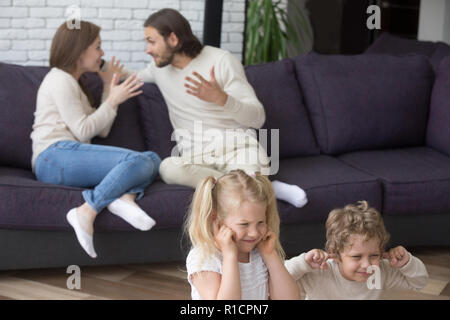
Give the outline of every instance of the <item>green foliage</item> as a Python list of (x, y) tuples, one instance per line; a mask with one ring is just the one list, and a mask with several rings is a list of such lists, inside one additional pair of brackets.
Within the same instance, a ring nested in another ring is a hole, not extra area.
[[(294, 19), (289, 19), (286, 10), (280, 7), (281, 1), (265, 0), (248, 0), (247, 20), (246, 29), (246, 46), (244, 63), (248, 65), (278, 60), (287, 57), (287, 44), (288, 42), (301, 50), (301, 41), (312, 38), (312, 33), (308, 23), (303, 13), (298, 6), (294, 7), (295, 11), (292, 15)], [(301, 30), (301, 32), (297, 33), (296, 29)]]

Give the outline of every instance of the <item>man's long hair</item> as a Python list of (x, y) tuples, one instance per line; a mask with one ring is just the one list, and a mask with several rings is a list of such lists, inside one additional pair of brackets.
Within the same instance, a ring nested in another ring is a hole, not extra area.
[(149, 16), (149, 18), (144, 22), (144, 27), (152, 27), (158, 30), (158, 31), (166, 40), (172, 32), (176, 35), (179, 41), (178, 45), (174, 49), (176, 53), (182, 53), (192, 58), (194, 58), (202, 51), (203, 45), (193, 33), (189, 23), (177, 10), (166, 8), (158, 11)]

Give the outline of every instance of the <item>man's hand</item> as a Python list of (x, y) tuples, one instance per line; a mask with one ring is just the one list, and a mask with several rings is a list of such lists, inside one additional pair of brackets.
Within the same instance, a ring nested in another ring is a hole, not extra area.
[(210, 72), (211, 80), (209, 81), (205, 80), (201, 75), (194, 71), (193, 74), (197, 79), (197, 81), (190, 77), (187, 77), (184, 79), (190, 83), (185, 83), (186, 91), (189, 94), (193, 95), (202, 100), (216, 104), (220, 106), (224, 106), (227, 100), (228, 96), (220, 87), (216, 80), (214, 73), (214, 65)]
[(391, 249), (387, 252), (383, 254), (383, 257), (389, 260), (390, 264), (393, 268), (400, 268), (407, 264), (411, 255), (408, 252), (405, 248), (401, 246), (397, 246), (397, 247)]

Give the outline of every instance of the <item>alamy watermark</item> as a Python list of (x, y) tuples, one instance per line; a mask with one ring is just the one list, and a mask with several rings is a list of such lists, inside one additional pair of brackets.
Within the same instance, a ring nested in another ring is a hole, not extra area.
[(370, 265), (367, 269), (367, 273), (371, 274), (372, 275), (368, 278), (366, 283), (369, 290), (376, 289), (381, 289), (381, 272), (379, 266), (375, 265)]
[(204, 165), (231, 166), (234, 168), (245, 167), (249, 165), (255, 165), (263, 175), (272, 175), (277, 173), (279, 169), (279, 129), (270, 129), (270, 157), (267, 152), (268, 146), (268, 129), (225, 129), (211, 128), (205, 125), (203, 121), (198, 120), (194, 121), (192, 130), (184, 129), (178, 129), (174, 130), (171, 136), (171, 141), (176, 141), (176, 145), (171, 152), (171, 160), (174, 165), (182, 165), (187, 163), (198, 165)]
[(80, 29), (81, 27), (81, 8), (76, 5), (71, 5), (66, 8), (65, 14), (66, 24), (68, 29), (71, 30), (76, 29)]
[(367, 7), (366, 13), (372, 15), (367, 18), (366, 25), (369, 30), (377, 29), (381, 29), (381, 10), (379, 6), (377, 5), (371, 5)]
[(66, 285), (68, 289), (73, 290), (75, 289), (80, 290), (81, 288), (81, 270), (79, 266), (75, 265), (71, 265), (67, 267), (66, 273), (71, 274), (68, 278), (66, 282)]

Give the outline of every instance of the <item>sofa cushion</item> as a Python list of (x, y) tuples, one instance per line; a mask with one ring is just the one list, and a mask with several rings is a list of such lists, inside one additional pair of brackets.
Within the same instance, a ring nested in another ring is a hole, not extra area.
[(369, 48), (364, 52), (371, 54), (385, 54), (402, 55), (412, 53), (422, 54), (427, 56), (429, 58), (434, 70), (438, 68), (441, 60), (446, 56), (450, 55), (450, 46), (442, 42), (420, 41), (412, 39), (408, 39), (399, 37), (385, 32), (381, 34)]
[(363, 150), (424, 145), (429, 103), (434, 74), (425, 56), (415, 55), (399, 57), (387, 55), (357, 55), (353, 56), (333, 55), (328, 56), (313, 53), (297, 57), (295, 61), (299, 80), (312, 121), (314, 131), (321, 150), (328, 155)]
[(436, 78), (433, 88), (430, 106), (430, 112), (427, 129), (426, 144), (444, 153), (450, 157), (450, 56), (441, 62), (441, 65), (437, 71)]
[(430, 148), (424, 147), (358, 152), (341, 155), (339, 159), (354, 167), (380, 179), (383, 186), (383, 213), (387, 215), (404, 215), (445, 214), (450, 212), (450, 158)]
[(32, 149), (30, 136), (34, 119), (34, 114), (36, 107), (36, 98), (38, 89), (42, 80), (49, 70), (47, 67), (28, 67), (11, 64), (0, 63), (0, 151), (0, 164), (29, 169), (31, 168)]
[(176, 145), (175, 140), (171, 140), (173, 131), (174, 131), (169, 118), (167, 105), (159, 89), (155, 84), (145, 83), (142, 89), (144, 93), (138, 96), (142, 132), (145, 144), (147, 149), (156, 152), (162, 159), (171, 155), (172, 150)]
[[(81, 193), (83, 189), (58, 185), (45, 184), (35, 180), (31, 172), (25, 169), (0, 167), (0, 224), (0, 228), (9, 229), (20, 229), (25, 230), (29, 229), (46, 230), (73, 230), (66, 220), (66, 214), (71, 208), (81, 205), (84, 201)], [(193, 189), (175, 185), (168, 185), (158, 180), (146, 189), (144, 197), (138, 203), (157, 223), (154, 228), (180, 228), (192, 197)], [(137, 231), (133, 227), (115, 215), (110, 214), (106, 208), (98, 215), (94, 226), (96, 231)]]
[(429, 41), (421, 41), (399, 37), (386, 32), (384, 32), (366, 49), (365, 53), (374, 54), (378, 54), (383, 53), (399, 55), (411, 53), (424, 54), (422, 55), (431, 56), (436, 48), (436, 43)]
[[(361, 200), (366, 200), (377, 209), (381, 209), (381, 190), (379, 182), (373, 177), (358, 170), (352, 168), (329, 156), (313, 156), (294, 159), (286, 159), (281, 161), (281, 168), (275, 179), (288, 183), (297, 184), (306, 190), (309, 202), (304, 208), (296, 208), (284, 201), (277, 201), (282, 224), (318, 221), (324, 222), (331, 209)], [(29, 170), (0, 167), (0, 228), (11, 229), (64, 230), (73, 231), (66, 220), (65, 215), (71, 208), (81, 205), (84, 201), (81, 194), (82, 189), (71, 187), (47, 184), (36, 181), (33, 175)], [(176, 185), (169, 185), (157, 180), (146, 189), (144, 197), (137, 203), (157, 222), (154, 228), (181, 228), (191, 201), (194, 189)], [(97, 218), (94, 226), (96, 231), (137, 231), (131, 226), (116, 216), (111, 214), (105, 209)]]
[(91, 143), (96, 144), (107, 145), (125, 148), (137, 151), (147, 151), (143, 136), (140, 123), (141, 123), (139, 115), (139, 107), (137, 102), (137, 98), (131, 98), (119, 106), (117, 115), (109, 134), (105, 139), (98, 136), (92, 139)]
[(330, 211), (335, 208), (342, 207), (350, 203), (356, 203), (357, 201), (366, 200), (372, 206), (381, 211), (382, 203), (382, 192), (380, 183), (375, 177), (347, 165), (333, 157), (323, 155), (319, 156), (315, 156), (292, 159), (285, 159), (280, 161), (280, 169), (277, 175), (272, 178), (290, 184), (295, 184), (305, 190), (309, 202), (302, 208), (297, 208), (283, 201), (278, 201), (278, 206), (282, 223), (287, 224), (317, 221), (324, 223)]
[(266, 115), (266, 120), (262, 128), (268, 130), (268, 136), (267, 151), (271, 150), (270, 138), (270, 129), (279, 129), (279, 154), (280, 158), (285, 158), (319, 154), (319, 149), (316, 143), (306, 109), (303, 103), (303, 99), (296, 78), (295, 71), (295, 67), (291, 59), (285, 59), (280, 61), (245, 67), (246, 73), (249, 82), (253, 87), (258, 98), (264, 106)]
[(444, 59), (450, 57), (450, 45), (449, 45), (445, 43), (437, 43), (436, 48), (432, 56), (430, 57), (430, 61), (433, 66), (433, 67), (437, 72), (437, 70)]

